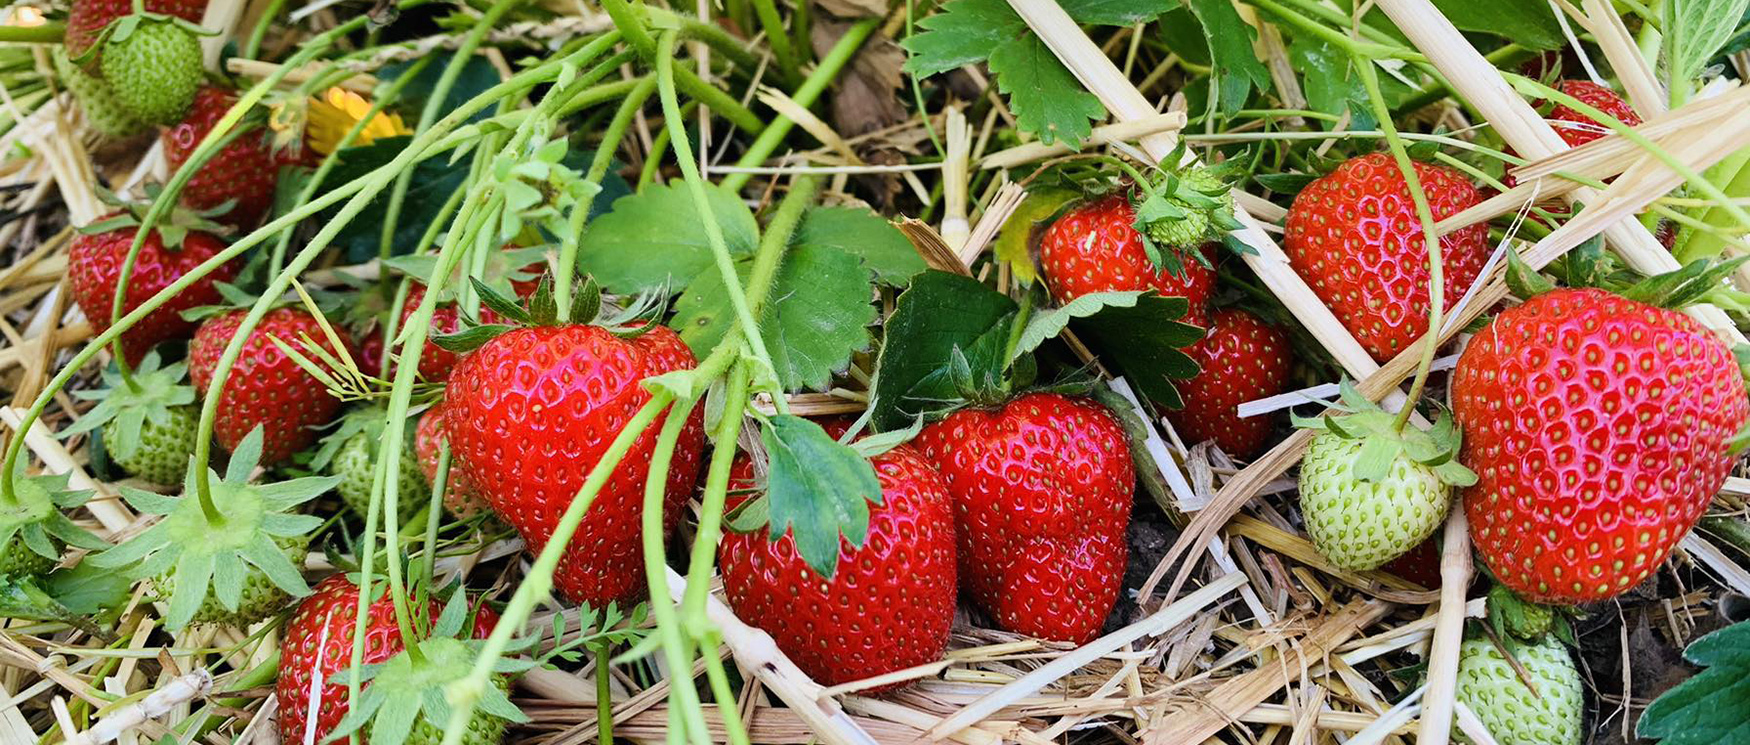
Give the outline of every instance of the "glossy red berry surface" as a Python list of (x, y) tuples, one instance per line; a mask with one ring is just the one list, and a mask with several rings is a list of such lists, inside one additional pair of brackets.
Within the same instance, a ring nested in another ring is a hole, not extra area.
[(1182, 257), (1183, 268), (1179, 274), (1156, 269), (1149, 259), (1135, 225), (1135, 213), (1128, 197), (1122, 194), (1112, 194), (1079, 204), (1052, 223), (1040, 240), (1040, 262), (1048, 285), (1059, 304), (1094, 292), (1154, 290), (1163, 296), (1187, 298), (1190, 306), (1183, 321), (1200, 326), (1208, 326), (1206, 306), (1215, 286), (1215, 273), (1191, 256)]
[[(334, 420), (343, 403), (330, 394), (322, 382), (303, 369), (271, 340), (276, 337), (296, 349), (302, 349), (305, 338), (320, 345), (334, 355), (339, 355), (315, 318), (301, 308), (283, 307), (270, 311), (248, 336), (222, 390), (214, 431), (215, 439), (228, 450), (233, 449), (257, 426), (264, 428), (262, 465), (282, 464), (294, 454), (314, 443), (320, 433), (315, 429)], [(240, 329), (247, 311), (236, 310), (206, 319), (197, 330), (189, 349), (190, 375), (200, 395), (206, 394), (224, 350)], [(344, 328), (334, 328), (342, 343), (350, 348), (351, 342)]]
[[(1377, 362), (1385, 362), (1409, 347), (1427, 329), (1430, 272), (1425, 239), (1413, 200), (1395, 160), (1389, 154), (1377, 153), (1352, 158), (1306, 187), (1296, 197), (1289, 212), (1283, 246), (1292, 266)], [(1488, 258), (1487, 225), (1478, 224), (1442, 236), (1438, 242), (1443, 254), (1444, 302), (1449, 309), (1475, 281)], [(1480, 202), (1477, 190), (1458, 170), (1418, 162), (1414, 167), (1436, 222)]]
[(1136, 483), (1127, 440), (1115, 417), (1092, 400), (1047, 393), (1026, 394), (994, 409), (964, 409), (924, 428), (914, 443), (941, 473), (954, 501), (962, 585), (1005, 629), (1049, 639), (1086, 643), (1098, 634), (1118, 595), (1128, 550), (1126, 532)]
[[(806, 565), (788, 534), (773, 543), (765, 532), (725, 535), (719, 548), (719, 562), (728, 599), (739, 618), (770, 633), (782, 651), (816, 682), (832, 686), (939, 660), (947, 644), (955, 610), (956, 562), (954, 520), (949, 497), (939, 474), (910, 447), (903, 445), (872, 459), (882, 486), (882, 504), (870, 506), (869, 531), (860, 549), (841, 538), (838, 567), (832, 579), (823, 578)], [(749, 497), (731, 495), (731, 507)]]
[[(129, 227), (92, 234), (76, 233), (69, 245), (67, 272), (74, 300), (93, 327), (98, 333), (109, 328), (113, 301), (123, 266), (138, 229)], [(125, 315), (224, 249), (221, 240), (205, 232), (189, 231), (179, 247), (166, 246), (156, 230), (143, 243), (128, 284), (123, 310)], [(197, 324), (180, 316), (183, 310), (222, 302), (215, 284), (232, 280), (236, 272), (235, 262), (227, 262), (169, 299), (121, 335), (123, 354), (136, 365), (148, 350), (161, 342), (189, 338)]]
[(1185, 402), (1183, 409), (1167, 412), (1170, 420), (1187, 445), (1212, 439), (1227, 454), (1244, 459), (1253, 456), (1265, 445), (1274, 429), (1276, 417), (1267, 414), (1248, 417), (1239, 417), (1238, 405), (1282, 393), (1287, 388), (1292, 360), (1287, 334), (1249, 312), (1237, 309), (1225, 309), (1213, 313), (1208, 336), (1184, 351), (1201, 366), (1198, 375), (1176, 384)]
[[(570, 325), (516, 329), (502, 334), (465, 356), (448, 378), (444, 416), (453, 456), (495, 512), (519, 532), (531, 552), (538, 552), (552, 534), (559, 519), (614, 439), (652, 395), (640, 383), (644, 378), (694, 366), (697, 360), (673, 331), (659, 326), (634, 339), (622, 339), (600, 326)], [(629, 602), (647, 594), (640, 550), (642, 494), (659, 427), (653, 424), (636, 439), (586, 513), (555, 574), (555, 584), (568, 599), (601, 608), (611, 601)], [(703, 445), (702, 407), (694, 407), (669, 467), (663, 524), (672, 531), (697, 477)]]
[(1543, 294), (1502, 313), (1473, 338), (1461, 356), (1451, 384), (1454, 413), (1465, 437), (1461, 459), (1480, 479), (1462, 493), (1474, 544), (1493, 573), (1517, 594), (1539, 603), (1580, 603), (1610, 598), (1641, 582), (1654, 571), (1706, 509), (1734, 462), (1727, 445), (1750, 415), (1744, 385), (1731, 351), (1713, 334), (1682, 313), (1635, 302), (1599, 289), (1562, 289)]

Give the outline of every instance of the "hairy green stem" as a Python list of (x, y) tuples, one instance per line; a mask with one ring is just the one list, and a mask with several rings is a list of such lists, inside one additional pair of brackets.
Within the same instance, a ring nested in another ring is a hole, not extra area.
[[(666, 128), (670, 132), (673, 148), (707, 237), (712, 253), (743, 336), (753, 355), (762, 364), (762, 378), (775, 369), (749, 305), (720, 227), (713, 214), (702, 177), (695, 162), (674, 86), (674, 50), (678, 35), (670, 30), (662, 35), (657, 58), (658, 81)], [(773, 390), (774, 399), (782, 399), (783, 390)]]
[[(599, 184), (612, 166), (614, 155), (637, 113), (656, 89), (656, 79), (651, 75), (638, 80), (637, 85), (622, 101), (604, 132), (585, 177), (586, 181)], [(580, 239), (589, 214), (593, 208), (597, 194), (590, 194), (577, 205), (571, 218), (570, 230), (562, 239), (558, 265), (558, 275), (561, 279), (555, 283), (556, 302), (561, 322), (571, 322), (570, 314), (573, 279), (576, 275)], [(575, 319), (579, 322), (586, 322), (590, 319)]]
[[(851, 26), (790, 97), (799, 105), (805, 108), (813, 105), (840, 73), (880, 22), (880, 18), (870, 18)], [(780, 115), (762, 130), (736, 165), (741, 168), (761, 165), (773, 153), (795, 124), (790, 118)], [(730, 173), (722, 181), (722, 185), (733, 191), (739, 191), (752, 175), (747, 173)]]
[[(673, 80), (672, 85), (717, 113), (723, 116), (738, 128), (750, 133), (759, 132), (764, 125), (760, 119), (738, 101), (715, 86), (705, 81), (689, 70), (681, 69), (672, 72)], [(631, 47), (645, 60), (654, 60), (656, 53), (656, 43), (636, 9), (626, 0), (603, 0), (602, 7), (608, 13)]]
[(258, 59), (260, 48), (273, 21), (277, 19), (288, 0), (270, 0), (267, 6), (263, 9), (244, 46), (240, 56), (246, 59)]
[(725, 407), (716, 430), (712, 436), (713, 450), (701, 499), (700, 517), (689, 559), (686, 590), (681, 613), (691, 635), (700, 638), (708, 627), (705, 612), (711, 569), (721, 535), (721, 523), (727, 499), (728, 486), (738, 448), (738, 441), (748, 397), (751, 374), (745, 363), (738, 363), (732, 368), (725, 389)]
[[(447, 101), (449, 93), (487, 34), (503, 16), (518, 5), (523, 0), (495, 0), (490, 9), (480, 17), (460, 43), (430, 93), (415, 129), (416, 134), (425, 132), (437, 119)], [(387, 259), (391, 254), (393, 238), (401, 209), (411, 182), (412, 169), (398, 175), (382, 218), (383, 223), (379, 241), (379, 257)]]
[(800, 72), (791, 40), (780, 16), (774, 0), (752, 0), (752, 4), (757, 17), (763, 29), (782, 78), (787, 85), (795, 85), (800, 79)]
[(61, 43), (65, 35), (66, 25), (60, 22), (48, 22), (33, 26), (0, 25), (0, 43), (43, 44)]
[[(664, 550), (664, 502), (667, 491), (668, 473), (679, 436), (686, 426), (694, 400), (677, 400), (668, 414), (654, 446), (645, 483), (641, 520), (643, 562), (650, 586), (651, 598), (649, 604), (669, 669), (674, 676), (685, 676), (692, 668), (692, 652), (688, 641), (683, 635), (674, 602), (669, 598)], [(670, 687), (670, 696), (681, 711), (686, 732), (694, 742), (707, 745), (711, 742), (696, 689), (691, 683), (677, 680)]]
[[(611, 656), (607, 643), (603, 643), (596, 652), (596, 668), (595, 675), (596, 683), (598, 743), (607, 744), (613, 743), (613, 711), (610, 668)], [(607, 631), (604, 618), (603, 633)]]
[[(1444, 319), (1444, 285), (1442, 248), (1435, 227), (1436, 222), (1414, 166), (1391, 118), (1391, 113), (1380, 90), (1377, 74), (1368, 60), (1357, 58), (1354, 66), (1358, 71), (1390, 150), (1404, 179), (1422, 226), (1429, 263), (1429, 315), (1427, 332), (1437, 341)], [(1420, 357), (1407, 399), (1393, 421), (1394, 431), (1403, 431), (1427, 382), (1438, 343), (1422, 344)]]

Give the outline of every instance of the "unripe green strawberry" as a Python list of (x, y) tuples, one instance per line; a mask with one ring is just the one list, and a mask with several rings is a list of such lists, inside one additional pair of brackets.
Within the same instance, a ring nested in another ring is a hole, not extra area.
[(189, 106), (203, 79), (202, 51), (196, 34), (174, 21), (135, 16), (121, 21), (103, 46), (100, 64), (103, 77), (110, 85), (120, 106), (144, 123), (169, 125), (177, 122)]
[(1461, 646), (1456, 695), (1481, 721), (1500, 745), (1576, 745), (1581, 742), (1583, 706), (1581, 679), (1568, 651), (1554, 637), (1546, 637), (1536, 644), (1515, 645), (1512, 653), (1536, 689), (1535, 693), (1521, 680), (1511, 664), (1493, 642), (1483, 638), (1466, 639)]
[[(0, 546), (0, 577), (24, 577), (35, 576), (47, 573), (56, 566), (57, 560), (40, 554), (27, 546), (21, 536), (15, 535), (8, 538)], [(65, 546), (58, 541), (50, 538), (55, 553), (59, 553)]]
[[(209, 593), (201, 603), (188, 623), (197, 625), (214, 624), (245, 628), (277, 613), (288, 605), (293, 596), (274, 584), (262, 570), (253, 565), (245, 564), (240, 598), (235, 610), (226, 609), (215, 593)], [(302, 567), (308, 552), (307, 535), (274, 539), (274, 543), (284, 551), (287, 559), (293, 566)], [(155, 578), (155, 585), (161, 597), (168, 598), (173, 595), (175, 587), (175, 567)]]
[(1216, 230), (1217, 214), (1232, 214), (1232, 197), (1225, 182), (1208, 168), (1200, 167), (1180, 173), (1177, 193), (1166, 197), (1167, 202), (1184, 214), (1177, 217), (1148, 222), (1146, 230), (1152, 240), (1167, 247), (1180, 250), (1193, 250), (1211, 240), (1218, 238), (1226, 230)]
[(1342, 413), (1315, 418), (1294, 417), (1297, 426), (1317, 430), (1302, 461), (1298, 485), (1305, 526), (1319, 552), (1338, 567), (1354, 571), (1373, 570), (1417, 547), (1439, 527), (1448, 510), (1451, 486), (1475, 483), (1476, 475), (1453, 459), (1463, 441), (1450, 415), (1442, 413), (1431, 430), (1423, 431), (1380, 409), (1345, 380), (1341, 387), (1341, 402), (1332, 407)]
[[(172, 485), (181, 483), (189, 465), (189, 459), (195, 453), (198, 424), (198, 408), (191, 404), (167, 408), (167, 421), (159, 422), (147, 417), (141, 424), (132, 448), (117, 448), (109, 451), (110, 460), (127, 472), (156, 484)], [(105, 443), (120, 443), (124, 436), (124, 420), (117, 418), (104, 423), (102, 434)]]
[(1320, 553), (1341, 568), (1358, 571), (1374, 569), (1404, 553), (1429, 537), (1444, 519), (1450, 502), (1449, 490), (1430, 469), (1403, 456), (1394, 459), (1385, 478), (1369, 482), (1355, 477), (1354, 468), (1364, 443), (1327, 432), (1314, 437), (1300, 466), (1300, 496), (1306, 527)]
[(56, 49), (53, 56), (56, 71), (62, 84), (71, 91), (85, 113), (86, 120), (93, 130), (106, 137), (121, 139), (142, 133), (147, 129), (147, 125), (121, 106), (112, 87), (106, 80), (88, 73), (70, 61), (63, 49)]
[(198, 413), (195, 390), (186, 383), (186, 363), (179, 362), (163, 367), (157, 351), (147, 352), (129, 379), (122, 376), (119, 369), (107, 369), (101, 375), (106, 388), (74, 392), (76, 397), (99, 402), (72, 426), (62, 430), (62, 437), (69, 437), (101, 427), (102, 444), (111, 461), (129, 473), (158, 485), (169, 486), (182, 484), (196, 446)]
[[(334, 455), (330, 468), (330, 474), (340, 477), (336, 490), (348, 506), (361, 517), (366, 516), (375, 476), (378, 437), (368, 432), (360, 432), (347, 438)], [(403, 442), (405, 452), (399, 460), (397, 502), (402, 525), (429, 501), (429, 494), (415, 454)]]

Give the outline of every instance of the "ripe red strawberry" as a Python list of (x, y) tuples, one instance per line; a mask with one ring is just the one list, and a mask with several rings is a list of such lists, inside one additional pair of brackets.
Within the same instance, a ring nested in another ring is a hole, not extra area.
[[(428, 483), (435, 482), (442, 448), (447, 439), (444, 429), (443, 403), (441, 399), (422, 415), (416, 427), (414, 445), (421, 469)], [(445, 507), (458, 517), (467, 518), (488, 508), (478, 489), (465, 473), (452, 453), (443, 500)]]
[[(598, 326), (574, 324), (519, 328), (497, 336), (465, 356), (450, 374), (443, 420), (457, 461), (494, 510), (518, 531), (531, 551), (539, 551), (590, 472), (616, 435), (651, 396), (639, 383), (646, 377), (692, 367), (697, 361), (675, 332), (660, 326), (629, 340)], [(642, 492), (658, 430), (653, 425), (635, 441), (586, 514), (556, 572), (555, 584), (568, 599), (598, 607), (643, 596), (645, 587), (640, 551)], [(682, 435), (670, 467), (664, 513), (664, 526), (672, 531), (698, 473), (704, 438), (701, 409), (695, 409)]]
[(924, 428), (914, 443), (941, 473), (954, 500), (962, 584), (1004, 629), (1050, 639), (1085, 643), (1098, 634), (1117, 597), (1127, 556), (1126, 534), (1135, 484), (1129, 448), (1121, 426), (1107, 410), (1088, 399), (1045, 393), (1023, 395), (996, 409), (964, 409)]
[(1750, 418), (1750, 404), (1732, 352), (1717, 337), (1685, 315), (1595, 289), (1562, 289), (1544, 293), (1500, 314), (1470, 342), (1460, 358), (1452, 383), (1454, 413), (1465, 434), (1461, 461), (1478, 473), (1479, 481), (1463, 493), (1475, 545), (1494, 574), (1518, 595), (1538, 603), (1581, 603), (1613, 597), (1647, 578), (1698, 519), (1734, 464), (1728, 444)]
[[(1426, 331), (1428, 316), (1428, 259), (1421, 224), (1404, 180), (1391, 154), (1375, 153), (1349, 159), (1331, 173), (1312, 182), (1296, 196), (1287, 219), (1284, 247), (1292, 266), (1375, 359), (1383, 363), (1405, 349)], [(1449, 309), (1477, 278), (1489, 255), (1486, 226), (1478, 223), (1440, 238), (1444, 267), (1444, 302)], [(1477, 190), (1458, 170), (1416, 162), (1415, 169), (1437, 222), (1480, 202)]]
[[(133, 13), (132, 0), (74, 0), (70, 9), (67, 21), (64, 41), (68, 56), (76, 58), (84, 54), (111, 22)], [(146, 12), (173, 16), (194, 23), (201, 22), (207, 4), (206, 0), (145, 0), (143, 7)]]
[[(113, 300), (125, 259), (137, 232), (137, 227), (119, 227), (91, 234), (77, 233), (70, 242), (68, 270), (74, 300), (98, 332), (109, 328)], [(155, 229), (142, 245), (127, 289), (124, 313), (134, 309), (225, 248), (223, 243), (209, 233), (189, 230), (178, 245), (167, 245), (161, 232)], [(221, 301), (215, 282), (229, 282), (236, 274), (235, 262), (228, 262), (176, 295), (121, 335), (123, 352), (130, 364), (138, 364), (146, 351), (164, 341), (188, 337), (197, 324), (182, 318), (181, 311)], [(121, 216), (121, 212), (102, 218), (105, 223)]]
[[(247, 339), (224, 387), (213, 434), (221, 445), (233, 450), (254, 427), (264, 427), (262, 465), (279, 464), (317, 440), (315, 428), (334, 420), (342, 404), (322, 384), (281, 351), (268, 337), (276, 337), (298, 350), (305, 335), (338, 356), (315, 318), (300, 308), (284, 307), (270, 311)], [(238, 309), (206, 320), (198, 328), (189, 349), (190, 373), (198, 391), (205, 395), (219, 360), (247, 313)], [(349, 349), (352, 344), (344, 329), (335, 329)]]
[[(180, 202), (198, 210), (213, 209), (229, 200), (235, 200), (232, 208), (214, 219), (245, 230), (256, 226), (273, 205), (279, 166), (296, 162), (292, 156), (275, 154), (269, 142), (267, 130), (260, 122), (246, 119), (237, 126), (241, 131), (193, 175), (180, 194)], [(195, 149), (238, 99), (234, 91), (207, 85), (198, 91), (187, 113), (180, 122), (164, 131), (162, 140), (169, 169), (174, 173), (192, 156)]]
[(1136, 214), (1129, 198), (1122, 194), (1112, 194), (1079, 204), (1052, 223), (1040, 241), (1040, 263), (1047, 283), (1059, 304), (1093, 292), (1154, 290), (1163, 296), (1186, 297), (1190, 304), (1184, 322), (1208, 327), (1206, 306), (1215, 284), (1215, 273), (1193, 257), (1183, 257), (1180, 275), (1156, 269), (1145, 251), (1141, 235), (1135, 227)]
[[(946, 647), (955, 609), (956, 546), (951, 502), (940, 475), (909, 446), (902, 445), (872, 459), (882, 488), (882, 504), (870, 506), (868, 536), (860, 550), (841, 538), (838, 568), (832, 579), (823, 579), (806, 565), (789, 534), (773, 543), (765, 531), (726, 534), (720, 544), (719, 561), (729, 602), (739, 617), (771, 634), (782, 651), (815, 680), (828, 686), (858, 680), (938, 660)], [(731, 495), (730, 507), (746, 500), (747, 496)]]
[[(1562, 80), (1556, 86), (1561, 92), (1605, 113), (1620, 122), (1630, 126), (1637, 126), (1643, 122), (1631, 105), (1620, 95), (1608, 88), (1586, 80)], [(1549, 115), (1550, 124), (1569, 147), (1578, 147), (1605, 136), (1610, 130), (1587, 115), (1558, 103)]]
[(1214, 312), (1207, 336), (1185, 351), (1202, 368), (1196, 376), (1178, 385), (1186, 406), (1168, 414), (1176, 430), (1189, 442), (1215, 441), (1226, 453), (1244, 459), (1260, 451), (1274, 428), (1274, 417), (1267, 415), (1239, 418), (1237, 408), (1242, 403), (1282, 393), (1286, 389), (1291, 362), (1290, 348), (1286, 334), (1246, 310), (1228, 309)]
[[(313, 593), (302, 600), (282, 634), (280, 665), (275, 690), (279, 705), (277, 722), (281, 739), (285, 743), (322, 742), (349, 711), (349, 692), (343, 676), (341, 682), (331, 682), (331, 677), (350, 668), (360, 588), (345, 575), (335, 574), (315, 586)], [(399, 632), (392, 601), (382, 581), (373, 582), (373, 589), (382, 594), (369, 605), (366, 620), (364, 665), (381, 663), (406, 649), (405, 641)], [(471, 637), (479, 639), (487, 637), (498, 621), (497, 613), (482, 604), (476, 612)], [(312, 683), (320, 679), (313, 740), (306, 740), (310, 719)], [(430, 600), (428, 618), (437, 618), (443, 608), (435, 598)]]

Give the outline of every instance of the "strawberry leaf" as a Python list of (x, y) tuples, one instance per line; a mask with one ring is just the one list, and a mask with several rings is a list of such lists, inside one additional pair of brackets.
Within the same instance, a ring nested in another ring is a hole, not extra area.
[(1256, 56), (1253, 46), (1256, 31), (1240, 17), (1231, 0), (1185, 0), (1185, 4), (1202, 24), (1213, 63), (1211, 67), (1210, 108), (1231, 116), (1244, 107), (1250, 92), (1254, 87), (1261, 92), (1269, 90), (1271, 78), (1268, 71)]
[[(1541, 51), (1560, 48), (1567, 43), (1561, 28), (1548, 3), (1524, 2), (1520, 0), (1432, 0), (1434, 4), (1450, 22), (1461, 30), (1498, 35), (1529, 49)], [(1698, 0), (1699, 5), (1712, 0)]]
[(1667, 40), (1665, 47), (1669, 88), (1688, 92), (1692, 80), (1700, 76), (1710, 61), (1731, 38), (1750, 7), (1750, 0), (1669, 0), (1662, 5), (1662, 30)]
[(919, 77), (934, 75), (984, 60), (993, 48), (1026, 31), (1026, 23), (1002, 0), (952, 0), (941, 7), (940, 11), (919, 21), (916, 25), (925, 30), (902, 41), (900, 45), (910, 53), (904, 67), (906, 72)]
[(1094, 347), (1104, 360), (1134, 384), (1141, 393), (1160, 405), (1170, 408), (1180, 408), (1182, 401), (1172, 381), (1191, 377), (1198, 372), (1198, 365), (1181, 350), (1202, 338), (1204, 329), (1175, 320), (1184, 317), (1189, 305), (1184, 297), (1161, 297), (1152, 293), (1139, 296), (1134, 305), (1107, 305), (1089, 317), (1077, 320), (1072, 324), (1080, 338)]
[(1034, 316), (1027, 324), (1005, 362), (1012, 362), (1016, 359), (1035, 350), (1045, 342), (1060, 335), (1073, 319), (1089, 317), (1108, 307), (1134, 307), (1145, 292), (1139, 291), (1112, 291), (1085, 294), (1057, 308), (1044, 311)]
[(839, 207), (815, 207), (804, 213), (792, 239), (793, 251), (805, 247), (831, 247), (858, 258), (866, 267), (874, 272), (877, 280), (886, 285), (903, 288), (909, 284), (912, 278), (927, 267), (906, 236), (886, 219), (865, 208)]
[[(613, 202), (611, 211), (591, 221), (579, 244), (579, 265), (608, 291), (620, 295), (682, 286), (715, 265), (703, 222), (685, 185), (678, 183), (651, 187)], [(706, 184), (707, 200), (732, 256), (751, 255), (757, 245), (758, 227), (752, 214), (736, 193), (715, 184)]]
[(1099, 99), (1085, 89), (1042, 41), (1030, 34), (1004, 43), (991, 51), (988, 64), (1000, 91), (1008, 96), (1020, 128), (1037, 135), (1043, 144), (1061, 143), (1076, 149), (1091, 133), (1093, 120), (1105, 118), (1106, 111)]
[(1066, 205), (1080, 196), (1073, 190), (1035, 187), (1028, 190), (1027, 196), (1001, 228), (994, 243), (994, 252), (997, 259), (1008, 264), (1015, 279), (1024, 285), (1030, 285), (1037, 279), (1038, 273), (1031, 254), (1033, 235)]
[(1750, 667), (1750, 622), (1741, 622), (1698, 639), (1685, 650), (1685, 659), (1706, 669), (1657, 698), (1644, 712), (1637, 726), (1638, 737), (1658, 740), (1664, 745), (1706, 745), (1741, 741), (1750, 727)]
[[(833, 374), (846, 369), (854, 353), (868, 349), (871, 342), (868, 327), (877, 321), (870, 271), (854, 254), (823, 243), (805, 243), (787, 250), (757, 322), (781, 383), (787, 390), (827, 389)], [(700, 358), (707, 356), (737, 326), (732, 304), (716, 267), (707, 267), (696, 277), (675, 304), (676, 314), (670, 323)], [(751, 260), (737, 263), (738, 274), (745, 278), (751, 270)]]
[(881, 484), (871, 463), (849, 446), (837, 442), (816, 423), (798, 416), (781, 415), (770, 418), (761, 435), (769, 461), (767, 499), (770, 518), (770, 539), (775, 541), (789, 531), (800, 555), (813, 571), (830, 580), (836, 571), (840, 550), (840, 536), (853, 548), (861, 548), (868, 534), (869, 504), (882, 502)]
[[(932, 270), (915, 277), (910, 288), (898, 298), (897, 307), (885, 325), (885, 336), (876, 363), (876, 373), (872, 388), (872, 424), (878, 432), (907, 427), (918, 414), (943, 406), (957, 396), (945, 373), (955, 348), (969, 348), (1017, 310), (1013, 300), (968, 277)], [(1006, 334), (1007, 324), (1000, 326)]]

